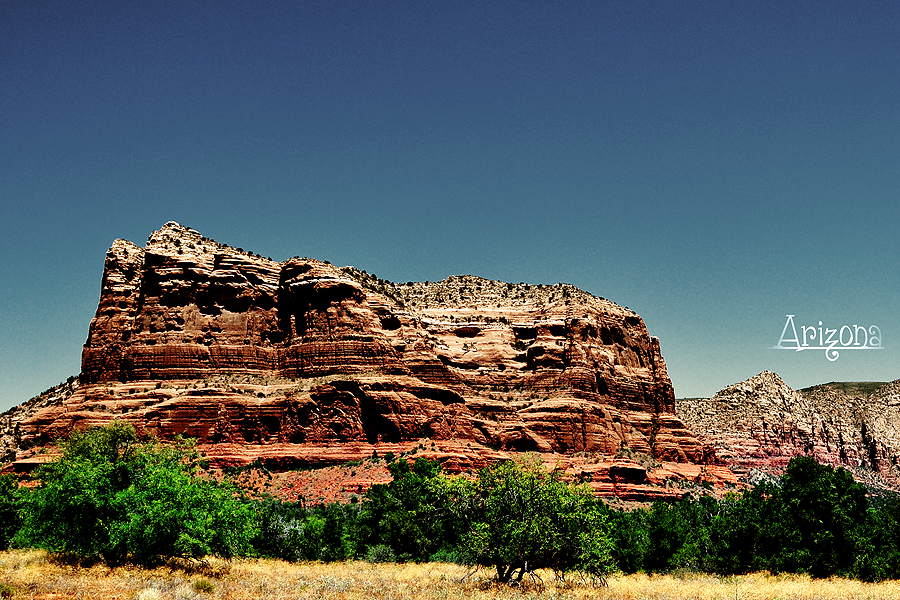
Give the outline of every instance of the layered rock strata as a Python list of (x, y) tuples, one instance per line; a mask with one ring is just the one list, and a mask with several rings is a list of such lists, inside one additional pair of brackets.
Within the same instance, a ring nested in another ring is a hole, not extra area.
[(82, 354), (82, 379), (87, 383), (152, 379), (199, 378), (225, 371), (294, 377), (382, 368), (396, 361), (395, 353), (382, 332), (381, 322), (367, 303), (364, 290), (329, 264), (298, 258), (279, 263), (217, 243), (173, 222), (151, 235), (144, 249), (124, 240), (116, 240), (107, 254), (99, 306)]
[(74, 429), (121, 417), (166, 438), (178, 434), (196, 437), (213, 462), (241, 465), (259, 459), (274, 467), (339, 463), (386, 451), (406, 451), (426, 439), (443, 445), (446, 462), (460, 469), (473, 468), (513, 451), (612, 456), (626, 449), (674, 463), (717, 464), (713, 449), (699, 441), (675, 414), (674, 393), (658, 343), (635, 312), (567, 285), (537, 286), (497, 282), (471, 276), (452, 277), (442, 282), (393, 284), (356, 269), (298, 257), (278, 262), (214, 242), (173, 222), (151, 235), (144, 248), (118, 239), (107, 254), (99, 305), (83, 350), (81, 386), (61, 404), (43, 409), (21, 423), (22, 447), (40, 444)]
[(887, 384), (826, 384), (797, 391), (792, 389), (775, 373), (765, 371), (749, 379), (725, 388), (709, 399), (678, 400), (677, 415), (700, 437), (718, 450), (719, 454), (736, 473), (745, 476), (755, 469), (779, 473), (793, 456), (811, 456), (824, 463), (849, 468), (856, 476), (876, 485), (897, 487), (900, 458), (900, 380)]

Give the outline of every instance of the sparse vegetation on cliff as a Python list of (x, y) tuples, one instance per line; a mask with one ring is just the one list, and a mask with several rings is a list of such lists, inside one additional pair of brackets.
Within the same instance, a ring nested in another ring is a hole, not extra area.
[[(548, 285), (540, 284), (511, 283), (487, 279), (471, 275), (455, 275), (440, 281), (394, 283), (353, 267), (341, 267), (341, 273), (360, 284), (366, 290), (384, 295), (401, 305), (423, 309), (450, 305), (463, 306), (471, 304), (488, 304), (500, 307), (521, 305), (526, 300), (537, 305), (574, 302), (587, 304), (604, 300), (567, 283), (560, 283)], [(493, 317), (482, 315), (471, 315), (471, 322), (493, 322)]]

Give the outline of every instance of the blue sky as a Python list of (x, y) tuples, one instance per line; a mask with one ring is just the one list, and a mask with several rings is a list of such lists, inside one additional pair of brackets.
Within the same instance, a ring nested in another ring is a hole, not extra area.
[[(900, 51), (900, 4), (893, 2), (277, 2), (134, 2), (2, 0), (0, 15), (0, 410), (12, 406), (80, 371), (80, 352), (97, 303), (105, 252), (116, 237), (143, 244), (152, 230), (173, 219), (219, 241), (281, 260), (297, 254), (350, 264), (395, 281), (438, 280), (456, 273), (535, 283), (568, 282), (638, 311), (660, 343), (678, 397), (706, 396), (768, 368), (796, 388), (836, 380), (892, 380), (900, 377), (898, 222), (900, 218)], [(833, 363), (822, 352), (773, 351), (788, 314), (805, 325), (877, 325), (885, 348), (869, 352), (845, 352)]]

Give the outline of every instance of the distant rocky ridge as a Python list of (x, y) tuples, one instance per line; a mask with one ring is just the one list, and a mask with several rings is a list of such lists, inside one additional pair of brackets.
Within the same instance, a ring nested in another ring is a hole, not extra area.
[(567, 285), (512, 284), (461, 275), (438, 282), (395, 284), (350, 267), (340, 269), (326, 262), (296, 257), (279, 263), (214, 241), (172, 221), (151, 235), (145, 247), (117, 239), (107, 254), (99, 305), (83, 349), (80, 385), (57, 402), (18, 419), (19, 466), (27, 467), (29, 451), (69, 431), (119, 418), (166, 438), (178, 434), (195, 437), (214, 465), (240, 465), (258, 460), (274, 468), (336, 464), (387, 452), (425, 452), (457, 470), (474, 468), (516, 452), (537, 451), (602, 491), (625, 497), (648, 498), (677, 495), (677, 488), (662, 480), (706, 481), (719, 486), (736, 482), (709, 446), (700, 442), (676, 416), (674, 394), (658, 342), (635, 312)]
[(708, 399), (686, 399), (677, 401), (676, 413), (700, 438), (713, 446), (731, 469), (740, 476), (752, 478), (755, 472), (780, 473), (792, 456), (807, 455), (829, 464), (848, 468), (858, 478), (875, 487), (897, 488), (900, 478), (900, 380), (889, 383), (830, 383), (797, 391), (792, 389), (775, 373), (765, 371), (747, 380), (727, 387)]
[(16, 450), (20, 447), (21, 437), (21, 422), (29, 419), (39, 411), (43, 409), (62, 405), (70, 398), (78, 386), (78, 380), (72, 375), (67, 380), (20, 404), (9, 409), (0, 415), (0, 465), (16, 460)]

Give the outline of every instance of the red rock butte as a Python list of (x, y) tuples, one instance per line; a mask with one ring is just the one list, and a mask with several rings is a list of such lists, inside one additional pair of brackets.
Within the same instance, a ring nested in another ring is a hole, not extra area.
[(18, 439), (21, 448), (42, 444), (71, 430), (120, 418), (166, 438), (178, 434), (194, 437), (215, 465), (241, 465), (258, 459), (271, 468), (336, 464), (386, 452), (405, 452), (415, 448), (441, 459), (450, 470), (474, 468), (516, 452), (537, 451), (590, 480), (599, 491), (635, 497), (660, 494), (644, 486), (653, 478), (632, 456), (664, 461), (676, 478), (680, 472), (719, 483), (736, 481), (708, 445), (700, 442), (675, 414), (675, 397), (658, 342), (635, 312), (567, 284), (545, 285), (510, 284), (471, 276), (454, 276), (440, 282), (394, 284), (356, 269), (300, 257), (279, 262), (216, 242), (172, 221), (151, 234), (145, 248), (117, 239), (107, 253), (99, 304), (83, 349), (80, 385), (61, 402), (42, 408), (21, 423)]

